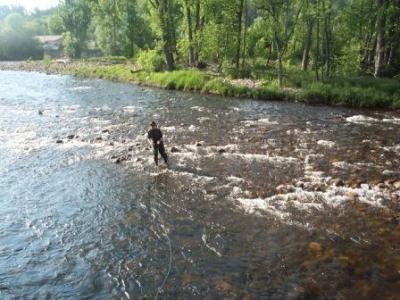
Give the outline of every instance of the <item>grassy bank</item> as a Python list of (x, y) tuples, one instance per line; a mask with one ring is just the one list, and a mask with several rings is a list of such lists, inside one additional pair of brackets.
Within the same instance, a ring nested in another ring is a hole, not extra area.
[(285, 100), (316, 104), (325, 104), (364, 108), (400, 108), (400, 81), (392, 79), (356, 78), (338, 78), (322, 82), (315, 82), (310, 78), (301, 78), (297, 77), (287, 78), (285, 89), (279, 89), (274, 80), (253, 81), (249, 80), (232, 80), (209, 73), (196, 70), (181, 70), (170, 72), (159, 72), (133, 71), (133, 66), (126, 63), (109, 64), (102, 62), (85, 62), (79, 61), (65, 64), (59, 63), (27, 62), (16, 64), (13, 68), (34, 71), (40, 71), (49, 73), (70, 74), (87, 78), (101, 78), (115, 81), (126, 82), (159, 87), (171, 90), (181, 90), (220, 95), (224, 96), (268, 100)]

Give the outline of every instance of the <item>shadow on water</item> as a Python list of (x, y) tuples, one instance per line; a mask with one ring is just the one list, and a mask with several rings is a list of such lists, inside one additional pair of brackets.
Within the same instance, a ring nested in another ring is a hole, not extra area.
[[(338, 108), (316, 107), (285, 103), (237, 100), (170, 92), (95, 80), (80, 80), (68, 77), (16, 72), (0, 72), (0, 149), (0, 298), (127, 299), (343, 299), (395, 299), (400, 289), (400, 227), (399, 222), (400, 116), (387, 112), (367, 112)], [(160, 123), (170, 151), (171, 168), (155, 168), (145, 136), (148, 122), (154, 119)]]

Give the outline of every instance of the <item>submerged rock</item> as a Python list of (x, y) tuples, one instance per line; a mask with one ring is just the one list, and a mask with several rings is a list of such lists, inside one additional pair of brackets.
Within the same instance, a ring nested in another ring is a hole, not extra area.
[(393, 184), (393, 187), (396, 189), (400, 189), (400, 179), (399, 181), (395, 181)]
[(106, 129), (102, 130), (102, 133), (110, 133), (110, 130), (109, 129)]
[(38, 110), (38, 114), (41, 115), (43, 115), (43, 111), (42, 110)]
[(180, 150), (176, 147), (172, 147), (170, 151), (170, 152), (175, 153), (180, 152)]
[(333, 180), (333, 185), (337, 187), (343, 187), (345, 185), (343, 180), (341, 179), (337, 179)]
[(60, 140), (60, 139), (55, 142), (58, 144), (64, 143), (63, 142), (63, 140)]
[(133, 151), (134, 147), (133, 146), (129, 146), (128, 151), (131, 151), (129, 152)]
[(118, 164), (122, 162), (127, 160), (127, 158), (125, 157), (120, 157), (116, 159), (115, 163)]
[(67, 136), (68, 139), (72, 139), (76, 136), (73, 134), (71, 134)]
[(226, 281), (222, 279), (217, 279), (215, 283), (215, 287), (220, 290), (222, 290), (226, 292), (227, 292), (233, 289), (233, 286), (229, 283)]
[(218, 152), (220, 154), (226, 153), (226, 150), (224, 149), (219, 149)]
[(311, 252), (316, 253), (321, 252), (322, 250), (322, 248), (320, 244), (316, 242), (311, 242), (308, 244), (308, 248)]

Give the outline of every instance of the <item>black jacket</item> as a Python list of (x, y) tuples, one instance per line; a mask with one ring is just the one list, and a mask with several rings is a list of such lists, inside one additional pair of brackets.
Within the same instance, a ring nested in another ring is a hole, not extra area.
[(148, 133), (148, 138), (153, 140), (154, 145), (155, 144), (162, 139), (163, 136), (161, 130), (158, 128), (155, 128), (151, 129)]

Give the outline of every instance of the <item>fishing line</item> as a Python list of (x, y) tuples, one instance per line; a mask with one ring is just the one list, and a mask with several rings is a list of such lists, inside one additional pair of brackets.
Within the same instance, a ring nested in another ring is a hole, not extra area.
[[(157, 292), (154, 299), (157, 300), (158, 298), (159, 293), (161, 292), (164, 287), (166, 282), (167, 282), (169, 276), (172, 268), (172, 261), (173, 257), (171, 241), (168, 234), (166, 230), (164, 228), (164, 235), (167, 239), (169, 247), (169, 261), (168, 270), (164, 279), (161, 285), (158, 287)], [(165, 227), (163, 226), (162, 226), (163, 228)]]
[[(163, 234), (167, 240), (169, 252), (169, 259), (167, 272), (161, 284), (157, 289), (156, 295), (155, 295), (154, 299), (157, 300), (159, 295), (163, 289), (170, 275), (172, 267), (173, 256), (172, 245), (171, 241), (165, 226), (165, 223), (159, 211), (155, 210), (157, 213), (160, 222), (160, 226), (163, 230)], [(156, 193), (157, 198), (160, 198), (158, 193)], [(157, 180), (158, 179), (154, 180), (157, 181)], [(153, 183), (156, 184), (156, 183), (157, 182)]]

